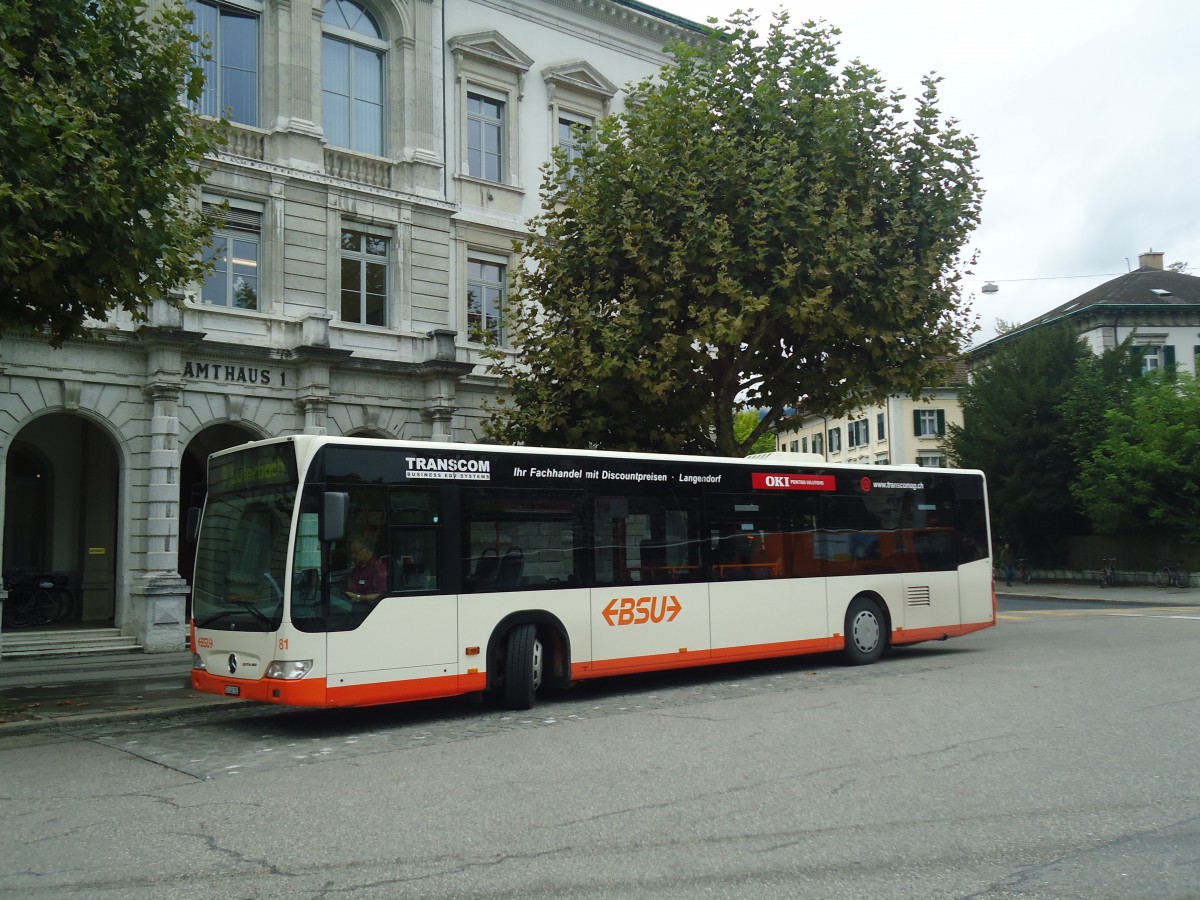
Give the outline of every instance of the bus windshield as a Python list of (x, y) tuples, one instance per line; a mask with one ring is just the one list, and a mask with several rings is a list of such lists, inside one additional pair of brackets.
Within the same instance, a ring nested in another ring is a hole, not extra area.
[(236, 631), (275, 631), (282, 621), (290, 521), (296, 498), (296, 465), (291, 444), (278, 444), (215, 459), (210, 463), (209, 488), (199, 539), (193, 589), (193, 616), (197, 627)]

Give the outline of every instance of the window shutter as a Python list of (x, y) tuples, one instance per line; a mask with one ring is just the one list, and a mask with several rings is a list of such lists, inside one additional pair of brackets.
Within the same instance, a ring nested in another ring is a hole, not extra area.
[(1164, 367), (1171, 367), (1175, 365), (1175, 349), (1173, 345), (1166, 345), (1162, 347), (1163, 353), (1163, 363)]
[(938, 436), (945, 436), (945, 411), (940, 409), (936, 411), (936, 427)]
[(921, 410), (913, 410), (914, 436), (921, 436)]
[[(223, 227), (230, 229), (255, 233), (261, 233), (262, 212), (254, 211), (230, 206), (225, 211)], [(212, 213), (216, 211), (218, 205), (205, 202), (202, 207), (205, 213)]]

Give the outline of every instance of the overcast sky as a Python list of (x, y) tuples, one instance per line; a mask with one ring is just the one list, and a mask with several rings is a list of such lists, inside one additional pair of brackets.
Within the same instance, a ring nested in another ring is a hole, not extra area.
[[(1023, 323), (1138, 265), (1137, 255), (1150, 249), (1165, 252), (1164, 263), (1187, 262), (1189, 274), (1200, 274), (1200, 1), (1188, 0), (789, 0), (771, 3), (724, 0), (648, 0), (653, 6), (699, 22), (748, 7), (763, 15), (784, 7), (794, 23), (821, 18), (840, 28), (844, 59), (857, 57), (880, 71), (888, 85), (913, 95), (923, 74), (933, 70), (943, 77), (940, 108), (977, 139), (985, 195), (981, 223), (971, 244), (979, 258), (963, 289), (982, 325), (976, 343), (994, 336), (996, 318)], [(980, 289), (989, 279), (1001, 288), (997, 293), (983, 294)]]

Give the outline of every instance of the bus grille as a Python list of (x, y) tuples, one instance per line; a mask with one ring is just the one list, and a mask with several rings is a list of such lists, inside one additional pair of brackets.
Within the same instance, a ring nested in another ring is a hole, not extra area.
[(931, 607), (931, 592), (929, 586), (914, 586), (907, 588), (907, 605), (910, 607), (916, 607), (920, 606)]

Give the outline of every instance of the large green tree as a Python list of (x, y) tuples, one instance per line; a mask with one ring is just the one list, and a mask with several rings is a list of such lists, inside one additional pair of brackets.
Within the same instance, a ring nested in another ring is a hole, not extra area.
[(1078, 361), (1067, 392), (1059, 408), (1064, 423), (1060, 440), (1069, 450), (1078, 467), (1093, 454), (1096, 447), (1108, 434), (1107, 412), (1126, 405), (1134, 387), (1141, 378), (1142, 355), (1133, 344), (1133, 333), (1124, 342), (1097, 355), (1086, 353)]
[(102, 319), (119, 307), (141, 319), (149, 303), (202, 273), (201, 250), (211, 236), (211, 224), (187, 202), (204, 176), (198, 165), (219, 138), (213, 127), (200, 124), (181, 98), (198, 99), (203, 78), (193, 59), (190, 15), (174, 4), (148, 18), (143, 0), (7, 0), (0, 4), (0, 256), (0, 332), (14, 328), (42, 329), (54, 346), (81, 331), (87, 318)]
[(1013, 544), (1021, 553), (1041, 562), (1057, 561), (1065, 553), (1065, 536), (1086, 530), (1086, 524), (1069, 490), (1076, 471), (1073, 442), (1064, 439), (1074, 426), (1064, 411), (1063, 401), (1071, 392), (1079, 363), (1092, 354), (1069, 323), (1035, 329), (1002, 345), (972, 375), (971, 382), (960, 391), (964, 425), (950, 425), (944, 445), (953, 464), (983, 470), (987, 476), (995, 537)]
[[(674, 45), (674, 62), (636, 88), (623, 114), (595, 124), (576, 159), (559, 156), (543, 184), (542, 208), (514, 279), (505, 326), (515, 354), (497, 358), (511, 396), (489, 423), (493, 436), (512, 442), (742, 455), (768, 430), (789, 427), (797, 405), (834, 414), (899, 393), (913, 395), (940, 378), (974, 325), (969, 310), (960, 304), (956, 263), (977, 220), (981, 196), (974, 143), (939, 112), (935, 77), (930, 76), (907, 119), (904, 99), (862, 62), (838, 63), (835, 28), (810, 23), (793, 32), (781, 14), (761, 36), (747, 16), (737, 14), (698, 46)], [(766, 411), (754, 429), (738, 438), (729, 412), (743, 402)]]
[(1074, 491), (1098, 532), (1108, 534), (1151, 533), (1200, 542), (1200, 382), (1186, 373), (1147, 374), (1133, 383), (1127, 403), (1110, 408), (1103, 418), (1104, 434), (1081, 465)]

